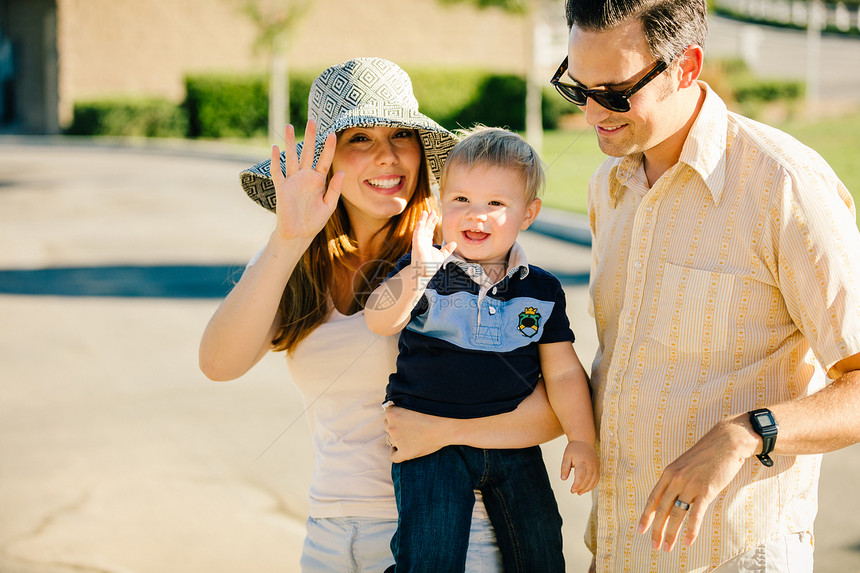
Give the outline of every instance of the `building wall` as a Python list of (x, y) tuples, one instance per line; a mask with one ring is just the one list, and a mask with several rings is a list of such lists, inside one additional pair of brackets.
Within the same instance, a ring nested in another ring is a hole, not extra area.
[(60, 111), (61, 123), (69, 122), (73, 101), (119, 95), (157, 95), (179, 101), (183, 94), (183, 77), (186, 72), (220, 69), (231, 70), (262, 65), (262, 58), (253, 56), (253, 30), (234, 11), (227, 0), (58, 0), (58, 38)]
[[(268, 62), (264, 51), (255, 49), (255, 30), (249, 19), (240, 12), (241, 0), (56, 0), (58, 8), (59, 98), (60, 124), (69, 123), (74, 101), (116, 95), (142, 94), (163, 96), (178, 101), (184, 96), (183, 77), (188, 72), (265, 70)], [(291, 66), (296, 69), (321, 70), (327, 66), (357, 56), (381, 56), (407, 67), (421, 65), (473, 65), (504, 71), (524, 72), (526, 56), (526, 19), (495, 9), (480, 10), (466, 5), (443, 5), (437, 0), (312, 0), (312, 6), (298, 27), (288, 51)], [(562, 20), (562, 0), (558, 0), (558, 18)]]
[(56, 8), (54, 0), (0, 0), (0, 30), (12, 41), (14, 69), (12, 101), (5, 103), (14, 109), (16, 122), (26, 126), (27, 131), (41, 133), (53, 133), (57, 131), (58, 90), (57, 83), (56, 21)]

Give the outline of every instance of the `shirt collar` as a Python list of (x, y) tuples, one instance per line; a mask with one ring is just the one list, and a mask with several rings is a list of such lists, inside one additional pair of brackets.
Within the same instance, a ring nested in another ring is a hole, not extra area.
[[(726, 157), (728, 118), (728, 113), (724, 102), (705, 82), (699, 81), (699, 85), (705, 92), (705, 99), (683, 146), (679, 162), (687, 165), (697, 172), (707, 187), (714, 202), (719, 204), (726, 178)], [(610, 204), (614, 207), (624, 190), (635, 177), (639, 176), (639, 172), (642, 168), (643, 153), (635, 153), (627, 156), (608, 159), (615, 164), (610, 168), (609, 185)]]
[[(459, 267), (476, 283), (480, 285), (489, 285), (489, 279), (480, 264), (467, 261), (457, 254), (453, 252), (442, 264), (443, 268), (452, 263)], [(515, 242), (508, 255), (506, 275), (497, 282), (500, 282), (512, 276), (519, 270), (519, 278), (523, 279), (528, 275), (529, 271), (528, 263), (525, 252), (519, 244)]]
[(698, 173), (709, 190), (713, 201), (719, 204), (726, 179), (726, 162), (728, 119), (728, 113), (724, 101), (704, 82), (699, 81), (699, 85), (705, 92), (704, 102), (685, 142), (679, 161), (688, 165)]
[(637, 169), (641, 166), (642, 160), (642, 153), (636, 153), (631, 155), (618, 158), (610, 158), (609, 161), (615, 164), (610, 168), (609, 179), (609, 187), (610, 203), (613, 208), (617, 205), (618, 200), (625, 189), (634, 176)]

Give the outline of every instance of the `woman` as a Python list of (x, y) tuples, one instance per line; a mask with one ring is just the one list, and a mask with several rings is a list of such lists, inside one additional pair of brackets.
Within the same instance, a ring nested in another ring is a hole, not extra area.
[[(560, 428), (540, 391), (510, 414), (474, 420), (452, 420), (406, 415), (391, 424), (410, 444), (399, 449), (387, 444), (382, 403), (388, 376), (394, 369), (397, 352), (397, 337), (377, 337), (367, 329), (363, 314), (366, 299), (401, 255), (410, 250), (413, 227), (424, 210), (436, 209), (431, 188), (454, 141), (452, 134), (419, 112), (408, 75), (393, 63), (377, 58), (360, 58), (327, 69), (312, 83), (306, 141), (316, 142), (312, 147), (295, 146), (293, 128), (287, 126), (285, 153), (273, 145), (272, 158), (242, 173), (243, 188), (256, 201), (278, 215), (272, 236), (210, 320), (200, 344), (200, 367), (213, 380), (232, 380), (244, 374), (270, 350), (286, 350), (288, 368), (304, 399), (316, 453), (302, 571), (381, 571), (393, 563), (388, 543), (396, 528), (397, 515), (390, 475), (390, 457), (401, 459), (456, 442), (481, 447), (526, 447), (559, 436)], [(476, 503), (467, 571), (499, 571), (500, 559), (482, 503)], [(428, 444), (418, 444), (409, 428), (427, 430)], [(270, 174), (270, 165), (276, 161), (283, 166)]]

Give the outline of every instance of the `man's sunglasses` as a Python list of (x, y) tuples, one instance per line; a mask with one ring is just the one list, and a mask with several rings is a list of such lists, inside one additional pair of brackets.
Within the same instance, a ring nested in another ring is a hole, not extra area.
[(630, 97), (659, 75), (668, 67), (667, 63), (660, 61), (655, 64), (642, 79), (626, 91), (596, 90), (587, 89), (581, 86), (562, 82), (560, 80), (568, 68), (568, 57), (565, 58), (555, 73), (550, 82), (565, 99), (579, 106), (585, 106), (589, 97), (603, 107), (612, 111), (621, 113), (630, 111)]

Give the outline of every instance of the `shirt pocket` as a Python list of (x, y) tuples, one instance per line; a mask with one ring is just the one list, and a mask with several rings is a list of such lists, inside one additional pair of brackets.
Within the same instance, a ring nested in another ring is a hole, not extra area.
[(734, 326), (733, 295), (737, 277), (731, 274), (689, 268), (666, 263), (657, 309), (657, 315), (651, 337), (664, 346), (682, 353), (699, 353), (716, 352), (725, 350), (733, 333)]

